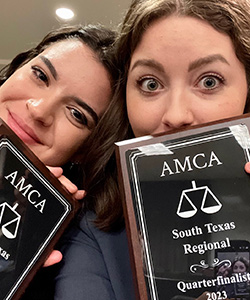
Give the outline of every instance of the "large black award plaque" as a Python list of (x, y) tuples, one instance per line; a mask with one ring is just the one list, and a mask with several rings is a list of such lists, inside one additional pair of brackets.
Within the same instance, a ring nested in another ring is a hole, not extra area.
[(60, 183), (41, 162), (22, 142), (8, 127), (1, 119), (0, 122), (0, 300), (14, 299), (18, 299), (39, 267), (41, 266), (77, 209), (78, 204), (72, 200), (70, 196)]
[(244, 166), (250, 159), (249, 151), (250, 143), (249, 133), (250, 123), (249, 114), (236, 118), (212, 123), (162, 135), (143, 137), (117, 143), (117, 157), (121, 190), (123, 194), (125, 217), (134, 275), (137, 298), (141, 300), (184, 300), (205, 299), (209, 300), (234, 299), (250, 299), (249, 249), (250, 233), (250, 175), (245, 172)]

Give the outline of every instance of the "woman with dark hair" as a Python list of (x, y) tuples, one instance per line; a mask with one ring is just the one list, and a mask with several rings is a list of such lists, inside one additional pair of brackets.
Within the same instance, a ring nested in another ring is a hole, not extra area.
[(248, 272), (249, 270), (249, 263), (245, 257), (239, 256), (241, 257), (236, 257), (236, 258), (233, 262), (231, 268), (232, 269), (232, 273), (241, 273)]
[[(20, 111), (15, 112), (13, 107), (13, 114), (10, 107), (25, 106), (27, 116), (25, 122), (37, 127), (35, 134), (41, 134), (46, 135), (46, 140), (49, 136), (52, 126), (47, 126), (42, 117), (35, 115), (36, 111), (46, 103), (51, 105), (45, 113), (45, 117), (50, 118), (53, 112), (53, 121), (57, 121), (61, 117), (59, 128), (60, 132), (53, 132), (54, 136), (62, 135), (65, 145), (59, 144), (60, 148), (54, 150), (52, 145), (46, 145), (45, 141), (40, 141), (40, 136), (37, 137), (38, 141), (32, 136), (30, 142), (27, 137), (25, 142), (44, 163), (51, 166), (63, 166), (69, 162), (78, 161), (77, 154), (82, 152), (81, 146), (84, 140), (96, 126), (108, 105), (110, 100), (112, 85), (116, 70), (113, 64), (113, 58), (111, 50), (116, 33), (101, 26), (88, 25), (84, 27), (80, 26), (66, 26), (49, 32), (37, 46), (17, 55), (11, 62), (0, 71), (0, 116), (22, 139), (21, 126), (15, 122), (13, 115)], [(62, 121), (66, 123), (66, 130), (70, 130), (70, 135), (64, 130)], [(58, 71), (53, 64), (53, 59), (58, 65)], [(42, 129), (38, 128), (38, 125), (43, 125)], [(91, 68), (91, 63), (97, 68)], [(66, 139), (72, 138), (72, 143)], [(67, 75), (70, 70), (73, 74)], [(55, 102), (53, 96), (58, 98)], [(83, 180), (78, 180), (81, 185)], [(47, 93), (42, 94), (45, 89)], [(64, 99), (68, 98), (68, 103)], [(57, 117), (61, 110), (61, 115)], [(85, 56), (81, 53), (86, 52)], [(62, 75), (57, 73), (61, 71)]]
[[(82, 199), (85, 194), (85, 190), (77, 190), (83, 188), (83, 170), (81, 166), (81, 161), (84, 151), (90, 151), (84, 148), (84, 142), (97, 125), (110, 102), (113, 82), (116, 73), (116, 69), (113, 64), (113, 55), (112, 50), (115, 37), (114, 32), (101, 26), (87, 25), (89, 26), (66, 26), (49, 32), (37, 46), (17, 55), (11, 62), (0, 71), (0, 116), (9, 126), (38, 157), (59, 179), (77, 201)], [(60, 260), (61, 256), (58, 252), (54, 252), (47, 264)]]
[[(249, 111), (250, 55), (250, 4), (248, 0), (134, 0), (126, 14), (116, 46), (117, 64), (120, 74), (115, 95), (109, 108), (86, 143), (93, 150), (84, 157), (84, 169), (86, 174), (85, 187), (88, 193), (85, 199), (85, 214), (70, 232), (61, 249), (64, 257), (56, 278), (55, 299), (112, 300), (135, 299), (126, 234), (123, 223), (122, 205), (117, 182), (117, 175), (114, 152), (114, 143), (121, 140), (166, 132), (229, 117), (240, 115)], [(250, 172), (249, 162), (246, 166), (246, 171)]]

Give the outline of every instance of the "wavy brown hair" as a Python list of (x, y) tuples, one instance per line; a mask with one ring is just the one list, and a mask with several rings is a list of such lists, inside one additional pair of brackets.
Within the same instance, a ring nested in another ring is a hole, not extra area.
[[(96, 224), (102, 230), (118, 229), (123, 220), (122, 207), (117, 181), (114, 150), (114, 143), (120, 140), (123, 140), (134, 137), (132, 131), (129, 125), (126, 110), (126, 84), (128, 71), (132, 54), (140, 42), (143, 34), (152, 23), (161, 18), (165, 18), (171, 15), (188, 16), (203, 20), (207, 22), (217, 30), (229, 36), (233, 43), (237, 57), (245, 67), (248, 87), (250, 83), (250, 0), (138, 0), (133, 0), (129, 9), (121, 26), (121, 30), (116, 45), (117, 61), (116, 63), (120, 73), (116, 91), (110, 107), (99, 124), (94, 133), (89, 139), (90, 146), (92, 150), (86, 158), (86, 188), (88, 192), (86, 207), (95, 211), (97, 215)], [(245, 111), (249, 113), (249, 92), (248, 94)]]

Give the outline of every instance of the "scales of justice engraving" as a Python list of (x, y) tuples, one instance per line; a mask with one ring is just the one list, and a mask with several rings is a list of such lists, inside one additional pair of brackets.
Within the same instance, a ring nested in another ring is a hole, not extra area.
[(197, 213), (198, 210), (194, 203), (200, 203), (200, 199), (202, 199), (201, 202), (201, 208), (200, 206), (201, 211), (202, 211), (207, 214), (212, 214), (216, 213), (221, 209), (222, 205), (218, 199), (210, 189), (206, 186), (197, 187), (195, 181), (192, 181), (192, 188), (188, 189), (182, 191), (180, 199), (177, 210), (177, 215), (181, 217), (182, 218), (189, 218), (193, 216)]
[(16, 202), (12, 208), (7, 202), (3, 202), (5, 203), (0, 204), (0, 222), (2, 234), (7, 238), (12, 239), (16, 238), (21, 218), (21, 217), (16, 211), (16, 209), (18, 205)]

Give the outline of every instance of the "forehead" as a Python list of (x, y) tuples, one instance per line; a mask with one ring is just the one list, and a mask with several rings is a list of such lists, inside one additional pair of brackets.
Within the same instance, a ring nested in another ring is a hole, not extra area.
[(236, 265), (237, 263), (237, 265), (241, 264), (245, 264), (241, 261), (238, 261), (234, 264)]
[(190, 51), (191, 49), (203, 52), (212, 52), (220, 50), (235, 54), (234, 46), (229, 36), (214, 29), (208, 22), (193, 17), (172, 15), (170, 16), (161, 18), (151, 23), (150, 25), (143, 34), (140, 41), (135, 50), (134, 53), (136, 53), (138, 48), (146, 52), (152, 52), (152, 49), (159, 51), (167, 47), (169, 51), (173, 50), (177, 56), (178, 52), (182, 53), (184, 49)]
[(38, 55), (44, 55), (49, 59), (56, 60), (60, 59), (64, 59), (64, 57), (75, 55), (86, 56), (88, 56), (92, 58), (96, 58), (96, 56), (92, 49), (91, 49), (85, 44), (79, 40), (75, 38), (65, 40), (61, 41), (52, 44), (48, 47), (41, 53)]

